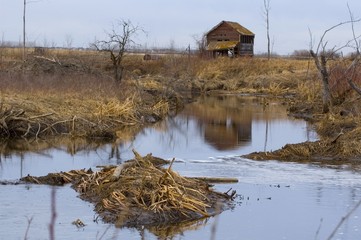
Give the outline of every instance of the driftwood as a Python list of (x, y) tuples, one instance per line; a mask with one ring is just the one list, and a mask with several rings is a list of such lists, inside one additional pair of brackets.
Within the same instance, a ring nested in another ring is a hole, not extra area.
[(40, 133), (50, 125), (45, 121), (41, 121), (42, 118), (46, 118), (54, 113), (48, 113), (40, 115), (28, 117), (25, 113), (25, 111), (21, 109), (16, 110), (10, 109), (4, 109), (0, 108), (0, 137), (6, 138), (17, 137), (27, 137), (29, 136), (37, 138)]
[[(52, 112), (31, 116), (29, 116), (29, 113), (22, 109), (5, 108), (0, 105), (0, 138), (34, 138), (36, 139), (42, 136), (46, 136), (64, 134), (74, 134), (82, 132), (83, 128), (94, 130), (94, 129), (98, 129), (98, 124), (84, 118), (76, 116), (74, 116), (68, 119), (56, 119), (55, 117), (51, 117), (56, 114)], [(91, 131), (85, 134), (91, 135)]]
[(238, 181), (238, 179), (236, 178), (220, 177), (192, 177), (192, 179), (194, 179), (204, 181), (210, 183), (237, 183)]
[(34, 56), (34, 58), (45, 60), (53, 63), (58, 63), (56, 64), (62, 65), (61, 62), (53, 57), (54, 58), (49, 58), (42, 56)]

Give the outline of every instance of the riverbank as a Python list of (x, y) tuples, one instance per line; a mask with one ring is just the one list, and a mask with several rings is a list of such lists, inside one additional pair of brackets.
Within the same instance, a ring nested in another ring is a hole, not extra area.
[(314, 142), (307, 142), (295, 144), (287, 144), (281, 149), (269, 152), (255, 152), (242, 156), (255, 160), (265, 160), (272, 159), (284, 161), (309, 163), (316, 162), (324, 164), (337, 165), (349, 164), (358, 165), (361, 163), (361, 120), (358, 109), (361, 105), (360, 97), (354, 95), (343, 103), (332, 107), (332, 112), (325, 114), (320, 114), (321, 108), (321, 103), (307, 104), (299, 101), (293, 104), (290, 108), (290, 115), (303, 118), (312, 122), (319, 136), (319, 140)]
[[(23, 62), (16, 58), (15, 53), (9, 52), (10, 56), (5, 55), (0, 63), (0, 92), (1, 96), (0, 113), (0, 137), (4, 139), (34, 139), (65, 135), (76, 138), (103, 139), (113, 140), (136, 132), (145, 126), (159, 121), (168, 115), (174, 114), (196, 95), (222, 91), (232, 92), (243, 91), (254, 93), (292, 94), (295, 83), (287, 75), (299, 70), (300, 62), (291, 62), (284, 60), (267, 61), (263, 59), (235, 59), (221, 58), (216, 60), (202, 59), (195, 56), (191, 58), (177, 55), (166, 56), (154, 61), (144, 61), (140, 55), (129, 55), (124, 62), (124, 78), (120, 84), (115, 82), (112, 78), (112, 67), (106, 55), (94, 52), (50, 51), (40, 55), (28, 55), (27, 61)], [(278, 81), (280, 74), (285, 75), (282, 79)]]
[(54, 62), (49, 59), (33, 58), (24, 63), (15, 62), (3, 64), (0, 73), (1, 96), (0, 113), (0, 137), (4, 139), (17, 139), (21, 138), (30, 139), (46, 138), (56, 136), (62, 136), (66, 135), (74, 138), (105, 139), (112, 140), (116, 138), (123, 138), (128, 135), (133, 134), (146, 125), (159, 121), (169, 114), (174, 114), (187, 101), (178, 94), (170, 89), (152, 89), (140, 85), (129, 79), (124, 80), (120, 85), (115, 83), (106, 73), (90, 66), (75, 67), (65, 59)]
[(129, 139), (143, 128), (179, 111), (196, 95), (203, 94), (235, 93), (268, 95), (280, 97), (289, 107), (290, 115), (308, 120), (313, 123), (320, 137), (320, 141), (289, 145), (274, 152), (253, 153), (244, 156), (253, 159), (275, 159), (289, 161), (299, 160), (308, 161), (330, 160), (335, 161), (358, 161), (361, 157), (359, 140), (361, 137), (359, 109), (360, 103), (359, 96), (343, 84), (338, 84), (335, 77), (331, 80), (332, 90), (335, 100), (330, 112), (322, 115), (321, 102), (321, 82), (311, 60), (281, 59), (270, 59), (253, 58), (231, 59), (227, 58), (207, 59), (175, 55), (163, 56), (156, 60), (144, 61), (140, 55), (129, 55), (124, 62), (125, 75), (122, 83), (117, 85), (111, 77), (112, 70), (106, 56), (95, 52), (69, 52), (49, 52), (43, 56), (30, 55), (25, 63), (13, 58), (2, 60), (0, 66), (1, 103), (0, 108), (0, 136), (4, 139), (36, 139), (63, 136), (96, 140), (100, 139), (111, 142), (120, 139)]

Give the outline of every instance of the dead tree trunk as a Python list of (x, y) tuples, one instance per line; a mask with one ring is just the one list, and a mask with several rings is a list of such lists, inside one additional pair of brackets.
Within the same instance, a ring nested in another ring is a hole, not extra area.
[(122, 80), (123, 76), (123, 67), (121, 66), (116, 65), (115, 67), (114, 65), (114, 77), (116, 82), (120, 84)]
[(123, 69), (122, 62), (123, 54), (116, 55), (112, 52), (110, 52), (111, 56), (111, 58), (113, 66), (114, 76), (114, 80), (119, 84), (121, 83), (123, 76)]
[(324, 113), (325, 113), (329, 112), (331, 104), (332, 97), (330, 92), (329, 81), (329, 73), (327, 67), (327, 59), (324, 53), (321, 53), (319, 57), (313, 50), (310, 50), (310, 53), (313, 58), (315, 62), (315, 64), (321, 76), (322, 82), (322, 87), (323, 85), (322, 92), (323, 112)]

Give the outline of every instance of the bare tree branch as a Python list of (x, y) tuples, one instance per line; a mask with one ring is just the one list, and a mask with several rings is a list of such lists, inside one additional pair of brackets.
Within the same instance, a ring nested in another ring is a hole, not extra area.
[(345, 21), (337, 24), (324, 31), (322, 36), (321, 37), (319, 42), (318, 43), (317, 48), (315, 53), (318, 54), (320, 50), (321, 47), (323, 51), (324, 49), (325, 51), (328, 42), (324, 43), (324, 40), (327, 34), (328, 33), (333, 30), (343, 25), (356, 23), (361, 21), (361, 19), (356, 19), (358, 20), (350, 19), (352, 20)]
[(354, 17), (352, 13), (349, 5), (347, 4), (348, 9), (350, 17), (352, 33), (353, 37), (352, 42), (353, 40), (355, 45), (356, 51), (356, 55), (352, 63), (349, 67), (346, 72), (347, 75), (346, 76), (348, 84), (350, 85), (352, 89), (354, 89), (360, 96), (361, 94), (361, 88), (356, 85), (353, 81), (357, 73), (358, 65), (359, 67), (360, 55), (360, 44), (358, 40), (360, 37), (361, 36), (356, 37), (354, 24), (355, 22)]
[[(339, 23), (325, 30), (322, 35), (317, 45), (316, 51), (313, 51), (313, 40), (311, 31), (309, 30), (311, 39), (310, 46), (310, 53), (320, 74), (323, 88), (322, 89), (323, 111), (324, 113), (328, 112), (332, 102), (332, 96), (330, 91), (329, 82), (330, 73), (327, 64), (329, 60), (337, 56), (338, 52), (347, 47), (352, 48), (351, 42), (355, 42), (355, 48), (359, 49), (359, 46), (358, 40), (361, 36), (356, 36), (354, 28), (354, 24), (361, 21), (361, 19), (354, 19), (351, 11), (348, 5), (350, 20)], [(343, 45), (339, 47), (336, 45), (327, 50), (328, 41), (326, 39), (326, 35), (330, 32), (339, 27), (350, 23), (353, 35), (353, 39), (349, 40)], [(353, 77), (355, 76), (356, 70), (356, 66), (359, 60), (359, 50), (357, 49), (357, 56), (353, 62), (345, 72), (346, 78), (352, 88), (354, 88), (357, 92), (361, 91), (352, 81)]]
[[(357, 40), (360, 36), (356, 37), (355, 31), (354, 24), (356, 21), (355, 19), (354, 21), (354, 17), (352, 12), (351, 11), (349, 4), (347, 2), (347, 5), (350, 17), (352, 31), (353, 37), (353, 41), (355, 42), (356, 50), (358, 54), (360, 53), (359, 48), (360, 48), (359, 43)], [(361, 21), (359, 18), (358, 21)]]

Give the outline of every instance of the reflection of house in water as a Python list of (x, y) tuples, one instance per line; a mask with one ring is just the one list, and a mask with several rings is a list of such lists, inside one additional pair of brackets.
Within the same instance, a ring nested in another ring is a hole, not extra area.
[(234, 122), (231, 118), (221, 122), (201, 122), (200, 125), (204, 125), (204, 137), (207, 142), (211, 145), (218, 150), (225, 150), (234, 149), (242, 145), (247, 145), (251, 141), (252, 133), (252, 124), (251, 119), (248, 121), (238, 122)]
[[(194, 117), (198, 123), (199, 128), (206, 142), (218, 150), (226, 150), (235, 149), (241, 146), (247, 145), (251, 142), (252, 134), (252, 113), (249, 109), (240, 107), (241, 105), (238, 98), (214, 98), (208, 97), (205, 101), (200, 104), (195, 103), (190, 106), (187, 106), (183, 113), (183, 114)], [(220, 104), (220, 102), (224, 102), (224, 104)]]

